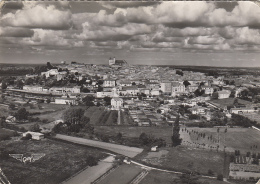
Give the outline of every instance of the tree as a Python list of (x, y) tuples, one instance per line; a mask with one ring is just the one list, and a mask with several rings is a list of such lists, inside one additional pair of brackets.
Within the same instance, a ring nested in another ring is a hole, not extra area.
[(183, 86), (184, 84), (186, 88), (188, 86), (191, 85), (186, 79), (183, 83)]
[(86, 111), (80, 108), (71, 108), (67, 110), (63, 113), (63, 116), (64, 122), (70, 125), (75, 124), (79, 124), (83, 123), (81, 121), (84, 115), (85, 112)]
[(15, 110), (15, 104), (14, 103), (10, 103), (9, 106), (9, 107), (11, 110)]
[(4, 90), (8, 87), (7, 86), (6, 82), (2, 82), (2, 87), (1, 85), (2, 90)]
[(238, 107), (239, 103), (238, 104), (238, 99), (236, 97), (233, 102), (233, 105), (236, 107)]
[(176, 70), (176, 74), (182, 76), (183, 76), (183, 72), (180, 70)]
[(222, 181), (223, 181), (223, 175), (222, 174), (218, 174), (217, 176), (217, 180)]
[(107, 105), (111, 105), (111, 97), (106, 96), (105, 98), (104, 96), (104, 100), (106, 104)]
[(210, 98), (214, 99), (218, 99), (219, 96), (217, 92), (213, 92), (212, 97)]
[(230, 98), (234, 98), (235, 97), (235, 93), (237, 93), (233, 90), (232, 89), (229, 97)]
[(179, 119), (179, 114), (176, 118), (172, 131), (172, 145), (175, 147), (181, 144), (182, 140), (180, 137), (179, 130), (180, 132)]
[(40, 126), (37, 122), (36, 124), (31, 125), (29, 128), (30, 131), (35, 132), (40, 132), (41, 131)]
[(103, 91), (103, 87), (99, 85), (98, 86), (97, 92), (102, 92)]
[(95, 99), (93, 96), (89, 95), (85, 97), (81, 100), (85, 103), (86, 106), (94, 106), (93, 100)]
[(15, 114), (15, 117), (19, 120), (27, 120), (28, 118), (29, 112), (26, 112), (28, 111), (24, 108), (20, 108)]

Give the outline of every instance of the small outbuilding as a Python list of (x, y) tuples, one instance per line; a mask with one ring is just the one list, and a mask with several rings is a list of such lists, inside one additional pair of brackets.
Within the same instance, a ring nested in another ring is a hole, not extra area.
[(44, 138), (44, 134), (37, 132), (33, 132), (29, 131), (24, 133), (23, 132), (23, 137), (26, 137), (28, 135), (26, 134), (31, 134), (32, 135), (32, 139), (37, 140), (45, 139)]

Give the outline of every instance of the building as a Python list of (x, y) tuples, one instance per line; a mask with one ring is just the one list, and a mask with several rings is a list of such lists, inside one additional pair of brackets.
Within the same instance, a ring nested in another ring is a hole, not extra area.
[(23, 85), (23, 90), (33, 92), (42, 92), (43, 91), (43, 87), (42, 86), (38, 86), (34, 85), (36, 86), (26, 85), (24, 87)]
[(128, 63), (124, 60), (116, 60), (115, 56), (114, 58), (110, 58), (109, 60), (109, 64), (110, 66), (113, 65), (122, 66), (127, 64)]
[(77, 105), (76, 100), (73, 98), (55, 98), (55, 102), (53, 103), (57, 104), (70, 105)]
[(23, 132), (23, 137), (26, 137), (28, 135), (26, 134), (31, 134), (32, 135), (32, 139), (36, 140), (40, 140), (44, 138), (44, 134), (37, 132), (33, 132), (29, 131), (24, 133)]
[(231, 91), (227, 90), (224, 90), (216, 92), (218, 93), (218, 99), (224, 99), (229, 98), (229, 97), (231, 93)]
[(253, 113), (258, 112), (258, 111), (257, 107), (252, 108), (254, 107), (246, 107), (244, 108), (232, 108), (230, 109), (230, 113), (238, 114), (249, 113)]
[(115, 97), (111, 99), (111, 103), (112, 109), (117, 110), (118, 110), (123, 107), (123, 99), (118, 97)]
[(162, 81), (160, 85), (162, 86), (160, 88), (161, 90), (164, 94), (171, 94), (172, 92), (172, 83), (169, 81)]
[(53, 87), (49, 89), (49, 92), (53, 93), (64, 94), (76, 93), (76, 94), (80, 93), (80, 88), (82, 87), (78, 86), (75, 86), (71, 87)]
[(113, 79), (107, 78), (109, 79), (104, 80), (103, 87), (115, 87), (116, 85), (116, 81), (117, 80)]
[(178, 82), (173, 82), (172, 85), (172, 96), (175, 96), (179, 94), (180, 93), (184, 93), (185, 91), (185, 85)]

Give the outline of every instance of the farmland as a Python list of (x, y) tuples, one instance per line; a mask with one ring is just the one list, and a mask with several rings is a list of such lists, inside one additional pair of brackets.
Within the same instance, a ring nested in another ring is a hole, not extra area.
[[(167, 184), (174, 184), (172, 183), (181, 184), (186, 184), (188, 180), (188, 176), (186, 180), (184, 179), (185, 178), (181, 179), (181, 175), (172, 174), (153, 170), (149, 172), (149, 174), (139, 183), (142, 184), (156, 184), (160, 183)], [(190, 177), (190, 182), (193, 182), (194, 184), (198, 183), (209, 184), (225, 184), (225, 182), (216, 180), (214, 179), (207, 179), (195, 177)], [(194, 178), (195, 178), (199, 179), (197, 181), (199, 182), (194, 181)]]
[[(232, 106), (234, 101), (234, 98), (228, 98), (226, 99), (218, 99), (210, 100), (211, 103), (216, 105), (221, 108), (223, 108), (227, 106)], [(251, 105), (252, 103), (253, 102), (245, 101), (247, 100), (237, 99), (239, 104), (247, 105)]]
[(215, 175), (224, 173), (223, 172), (224, 154), (211, 151), (204, 150), (190, 149), (182, 146), (174, 148), (171, 148), (168, 150), (169, 152), (164, 159), (161, 165), (177, 170), (183, 170), (191, 172), (196, 172), (207, 175), (209, 169), (212, 170)]
[(156, 138), (160, 138), (164, 139), (167, 143), (171, 143), (171, 127), (167, 126), (168, 127), (142, 127), (124, 126), (95, 126), (95, 132), (99, 133), (103, 133), (110, 136), (113, 136), (120, 132), (121, 134), (122, 132), (123, 137), (127, 137), (132, 138), (139, 137), (141, 133), (146, 133), (147, 135), (151, 135), (155, 137)]
[[(89, 156), (93, 156), (92, 160), (97, 159), (103, 158), (105, 155), (100, 151), (96, 149), (60, 142), (51, 140), (33, 141), (23, 141), (5, 141), (0, 143), (0, 162), (1, 168), (11, 183), (13, 184), (17, 183), (22, 184), (35, 184), (33, 183), (41, 184), (46, 183), (50, 184), (54, 184), (59, 183), (71, 176), (73, 174), (86, 167), (90, 163)], [(10, 153), (17, 153), (26, 155), (30, 155), (34, 153), (43, 153), (46, 155), (39, 160), (31, 163), (30, 162), (25, 164), (9, 156)]]
[[(223, 145), (227, 146), (226, 151), (234, 152), (234, 150), (239, 150), (243, 152), (252, 151), (260, 152), (260, 143), (259, 145), (260, 137), (260, 132), (254, 129), (250, 128), (229, 128), (227, 129), (227, 133), (224, 133), (225, 128), (220, 128), (219, 133), (220, 146), (220, 150), (223, 150)], [(217, 141), (218, 137), (217, 128), (188, 128), (186, 129), (190, 132), (195, 131), (206, 135), (204, 139), (196, 135), (196, 137), (193, 132), (184, 139), (189, 140), (192, 142), (198, 142), (201, 144), (205, 143), (206, 144), (218, 145), (215, 143), (209, 142), (207, 137), (209, 137), (212, 135), (213, 140)], [(257, 148), (254, 148), (254, 150), (251, 150), (251, 146), (252, 146), (257, 144)], [(186, 134), (182, 132), (181, 130), (181, 134)]]

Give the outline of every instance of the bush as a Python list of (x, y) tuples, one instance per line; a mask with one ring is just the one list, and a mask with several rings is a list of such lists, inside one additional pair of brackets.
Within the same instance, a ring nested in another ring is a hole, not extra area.
[(214, 175), (213, 171), (210, 169), (208, 171), (208, 175), (210, 175), (210, 176)]
[(88, 156), (86, 160), (89, 166), (93, 166), (97, 165), (98, 161), (98, 159), (97, 158), (90, 155), (91, 156)]
[(32, 135), (29, 133), (27, 134), (26, 135), (26, 136), (21, 138), (21, 140), (31, 140), (32, 139)]
[(218, 174), (217, 176), (217, 180), (222, 181), (223, 181), (223, 175), (222, 174)]

